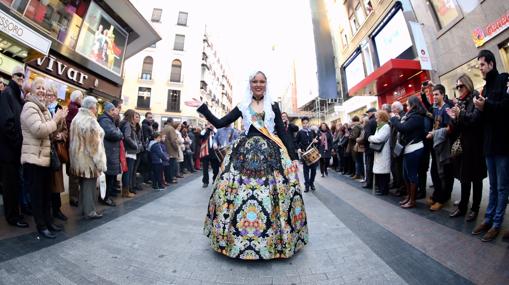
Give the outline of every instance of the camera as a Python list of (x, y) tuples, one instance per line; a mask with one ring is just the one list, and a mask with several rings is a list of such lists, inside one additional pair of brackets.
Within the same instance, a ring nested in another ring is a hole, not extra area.
[(429, 84), (429, 80), (426, 80), (428, 81), (424, 81), (422, 84), (422, 87), (427, 87)]

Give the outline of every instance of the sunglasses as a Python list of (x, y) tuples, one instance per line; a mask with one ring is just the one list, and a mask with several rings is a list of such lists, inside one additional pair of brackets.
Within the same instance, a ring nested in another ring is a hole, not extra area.
[(466, 86), (462, 84), (459, 85), (458, 86), (457, 84), (456, 89), (459, 90), (464, 87)]
[(14, 73), (13, 75), (18, 77), (25, 78), (25, 75), (22, 73)]

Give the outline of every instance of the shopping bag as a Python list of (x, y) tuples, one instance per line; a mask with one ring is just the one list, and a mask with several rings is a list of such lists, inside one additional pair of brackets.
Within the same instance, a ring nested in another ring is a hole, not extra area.
[(101, 199), (104, 199), (106, 195), (106, 177), (104, 173), (102, 173), (99, 177), (99, 185), (100, 195)]

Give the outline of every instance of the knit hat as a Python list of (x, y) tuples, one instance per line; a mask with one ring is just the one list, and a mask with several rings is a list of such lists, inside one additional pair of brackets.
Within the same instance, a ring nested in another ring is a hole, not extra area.
[(107, 112), (108, 112), (114, 108), (116, 107), (112, 104), (113, 103), (107, 102), (104, 105), (104, 111)]

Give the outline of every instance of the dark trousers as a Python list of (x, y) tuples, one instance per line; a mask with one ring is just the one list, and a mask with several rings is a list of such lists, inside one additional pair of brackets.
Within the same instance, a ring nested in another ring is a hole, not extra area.
[(30, 193), (32, 201), (32, 210), (35, 224), (39, 230), (44, 230), (52, 221), (50, 213), (51, 201), (51, 170), (47, 167), (43, 167), (28, 163), (23, 164), (24, 181), (25, 185)]
[(152, 188), (154, 189), (158, 189), (163, 188), (162, 175), (163, 167), (161, 163), (153, 163), (151, 168), (152, 170)]
[(347, 174), (355, 174), (355, 165), (353, 160), (352, 153), (348, 154), (347, 153), (344, 157), (344, 172)]
[(152, 175), (151, 167), (152, 165), (150, 159), (150, 153), (147, 151), (145, 151), (140, 154), (141, 158), (141, 173), (143, 177), (143, 180), (146, 184), (151, 178), (151, 173)]
[(137, 158), (135, 162), (133, 173), (132, 185), (131, 186), (132, 189), (136, 188), (140, 188), (141, 189), (138, 183), (137, 176), (138, 170), (141, 164), (142, 157), (141, 154), (137, 154)]
[(403, 158), (404, 157), (401, 156), (397, 157), (392, 157), (391, 162), (391, 171), (393, 178), (393, 184), (392, 184), (394, 188), (400, 188), (403, 184)]
[(19, 195), (21, 186), (20, 165), (15, 163), (8, 163), (10, 164), (3, 163), (1, 167), (1, 176), (3, 187), (3, 202), (4, 212), (6, 220), (10, 223), (14, 223), (22, 219), (20, 215)]
[(390, 174), (375, 174), (376, 178), (375, 179), (376, 185), (377, 185), (380, 192), (384, 194), (387, 194), (389, 190)]
[(355, 175), (360, 177), (364, 177), (364, 154), (361, 152), (354, 152), (353, 154), (355, 167), (355, 171), (354, 173)]
[(326, 174), (327, 176), (328, 174), (328, 169), (330, 158), (325, 157), (321, 157), (319, 162), (320, 164), (320, 170), (322, 175)]
[(53, 214), (58, 213), (56, 212), (60, 211), (61, 205), (61, 198), (60, 193), (51, 193), (51, 206)]
[(429, 168), (431, 153), (427, 146), (425, 145), (421, 159), (421, 160), (418, 172), (418, 193), (426, 193), (427, 189), (427, 179), (428, 175), (427, 175)]
[(438, 167), (432, 164), (432, 174), (433, 172), (433, 166), (435, 166), (435, 173), (438, 177), (438, 182), (437, 180), (438, 186), (434, 182), (434, 191), (432, 197), (433, 201), (443, 204), (448, 201), (451, 197), (451, 195), (454, 183), (454, 171), (453, 164), (449, 163), (444, 165), (444, 172), (442, 176), (438, 176)]
[(135, 179), (135, 173), (136, 175), (135, 168), (136, 160), (131, 158), (126, 158), (127, 161), (128, 171), (122, 174), (122, 188), (128, 188), (132, 193)]
[(205, 184), (209, 184), (209, 165), (211, 166), (213, 173), (212, 183), (213, 182), (214, 182), (219, 172), (219, 169), (220, 165), (218, 160), (214, 158), (213, 158), (209, 155), (210, 156), (203, 157), (201, 160), (203, 172), (203, 176), (202, 181)]
[(365, 152), (365, 171), (366, 175), (365, 179), (366, 181), (366, 185), (371, 188), (373, 184), (373, 171), (374, 157), (374, 153), (370, 152)]
[(104, 199), (105, 200), (106, 200), (110, 197), (115, 195), (114, 192), (115, 192), (116, 184), (116, 175), (105, 175), (106, 179), (106, 193)]
[(467, 210), (470, 197), (470, 191), (473, 184), (473, 200), (471, 210), (474, 212), (479, 212), (479, 208), (482, 197), (482, 190), (483, 186), (482, 179), (472, 181), (461, 181), (461, 199), (458, 207), (462, 212), (466, 212)]
[(178, 169), (178, 165), (177, 158), (170, 158), (169, 161), (169, 165), (170, 169), (169, 173), (170, 175), (169, 177), (170, 181), (175, 180), (177, 175)]
[(314, 185), (315, 178), (316, 174), (317, 163), (315, 163), (309, 166), (305, 163), (303, 163), (303, 171), (305, 183), (306, 188), (311, 186)]

